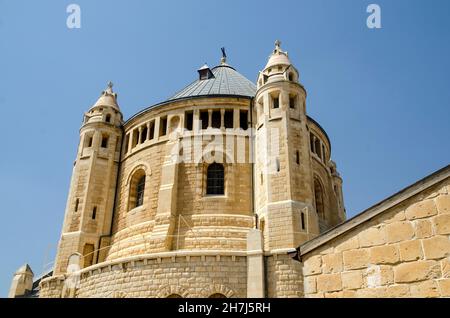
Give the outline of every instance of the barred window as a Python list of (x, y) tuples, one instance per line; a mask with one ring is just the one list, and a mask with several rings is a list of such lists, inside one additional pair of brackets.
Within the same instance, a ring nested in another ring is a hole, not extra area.
[(145, 175), (144, 174), (139, 180), (137, 184), (136, 193), (136, 207), (140, 206), (143, 204), (145, 185)]
[(222, 164), (214, 163), (210, 165), (209, 166), (207, 170), (207, 194), (223, 195), (224, 193), (224, 167)]

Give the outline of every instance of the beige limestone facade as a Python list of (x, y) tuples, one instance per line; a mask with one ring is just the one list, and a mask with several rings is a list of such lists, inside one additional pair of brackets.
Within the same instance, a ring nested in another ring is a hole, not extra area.
[(405, 297), (421, 298), (426, 297), (450, 297), (450, 166), (426, 178), (339, 226), (299, 247), (298, 253), (303, 265), (304, 283), (304, 296), (325, 298), (338, 297), (362, 297), (366, 298)]
[(325, 130), (306, 113), (306, 91), (299, 81), (299, 73), (278, 41), (266, 65), (259, 74), (255, 85), (241, 75), (222, 58), (220, 65), (211, 69), (206, 65), (198, 70), (199, 79), (164, 102), (145, 109), (125, 121), (110, 83), (98, 101), (85, 113), (70, 186), (62, 231), (53, 271), (32, 284), (32, 270), (19, 270), (14, 278), (9, 297), (22, 297), (37, 289), (40, 297), (350, 297), (449, 296), (449, 218), (449, 169), (443, 171), (437, 184), (433, 178), (416, 193), (387, 208), (383, 205), (372, 218), (365, 219), (370, 210), (346, 222), (341, 178), (331, 157), (331, 143)]

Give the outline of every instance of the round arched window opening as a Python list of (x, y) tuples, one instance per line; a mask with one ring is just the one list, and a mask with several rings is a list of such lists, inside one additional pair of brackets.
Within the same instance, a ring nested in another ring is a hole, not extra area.
[(137, 183), (136, 192), (136, 207), (144, 205), (143, 204), (145, 187), (145, 175), (141, 177), (140, 178)]
[(131, 178), (130, 182), (128, 208), (130, 210), (143, 205), (144, 201), (145, 185), (146, 178), (145, 171), (141, 169), (140, 169), (135, 172)]
[(294, 81), (294, 77), (293, 73), (289, 73), (289, 77), (288, 75), (289, 81)]
[(227, 298), (226, 296), (220, 293), (215, 293), (211, 295), (207, 298)]

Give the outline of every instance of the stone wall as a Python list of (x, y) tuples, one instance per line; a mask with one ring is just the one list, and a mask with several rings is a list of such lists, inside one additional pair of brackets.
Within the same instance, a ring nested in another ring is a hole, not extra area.
[(450, 178), (443, 181), (421, 192), (366, 221), (356, 226), (349, 231), (332, 239), (302, 255), (305, 297), (450, 297), (450, 291)]
[(64, 277), (63, 275), (59, 275), (57, 276), (53, 276), (42, 280), (40, 284), (40, 288), (39, 295), (40, 298), (61, 298), (62, 294), (62, 291), (64, 287)]
[[(242, 251), (246, 251), (246, 237), (248, 230), (254, 226), (251, 197), (252, 191), (252, 166), (249, 162), (250, 157), (250, 142), (246, 132), (239, 127), (239, 111), (248, 111), (250, 101), (246, 99), (226, 98), (217, 98), (212, 101), (208, 99), (199, 99), (195, 101), (176, 101), (161, 108), (155, 108), (130, 120), (125, 126), (125, 134), (128, 145), (124, 150), (118, 182), (117, 204), (113, 220), (113, 227), (110, 249), (106, 251), (107, 260), (172, 250), (215, 249)], [(206, 195), (206, 174), (208, 165), (204, 157), (222, 159), (225, 167), (225, 194), (221, 196)], [(213, 111), (234, 110), (234, 128), (200, 129), (199, 117), (200, 111)], [(130, 180), (137, 170), (144, 170), (146, 175), (144, 199), (142, 206), (134, 208), (129, 205), (130, 191)], [(136, 131), (142, 132), (149, 122), (156, 123), (154, 137), (133, 145), (133, 137)], [(168, 168), (167, 158), (178, 146), (181, 150), (179, 156), (180, 163)], [(163, 117), (167, 118), (170, 126), (166, 134), (160, 135), (159, 125)], [(185, 115), (193, 112), (193, 130), (184, 129)], [(223, 139), (224, 144), (212, 147), (211, 140)], [(240, 155), (244, 157), (244, 163), (234, 163)], [(171, 125), (173, 118), (178, 118), (176, 127)], [(200, 159), (197, 153), (199, 149), (195, 148), (196, 144), (200, 145)], [(195, 138), (191, 136), (194, 131), (198, 133)], [(242, 144), (244, 149), (237, 149)], [(166, 243), (161, 246), (161, 239)], [(172, 132), (176, 128), (179, 132)]]
[(276, 254), (265, 257), (266, 277), (266, 297), (273, 298), (296, 298), (303, 297), (303, 287), (302, 264), (294, 260), (285, 253), (281, 254)]
[[(103, 298), (108, 297), (167, 297), (174, 294), (184, 297), (208, 297), (214, 294), (221, 294), (227, 297), (246, 297), (247, 291), (247, 257), (239, 254), (214, 252), (200, 255), (191, 252), (179, 253), (170, 252), (148, 255), (107, 262), (89, 267), (80, 271), (79, 285), (73, 296), (82, 298), (97, 297)], [(63, 282), (52, 276), (41, 284), (41, 297), (61, 297)]]

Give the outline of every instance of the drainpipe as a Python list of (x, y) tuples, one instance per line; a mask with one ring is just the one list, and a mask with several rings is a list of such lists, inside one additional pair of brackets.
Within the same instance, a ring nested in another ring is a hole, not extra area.
[(250, 107), (249, 111), (250, 115), (250, 143), (252, 156), (252, 160), (251, 165), (252, 165), (251, 174), (251, 207), (254, 214), (255, 222), (255, 229), (259, 229), (258, 220), (258, 216), (255, 210), (254, 195), (255, 191), (254, 184), (255, 186), (254, 177), (255, 177), (254, 173), (255, 163), (254, 164), (255, 158), (255, 153), (256, 149), (254, 148), (253, 123), (253, 104), (254, 98), (253, 96), (250, 100)]

